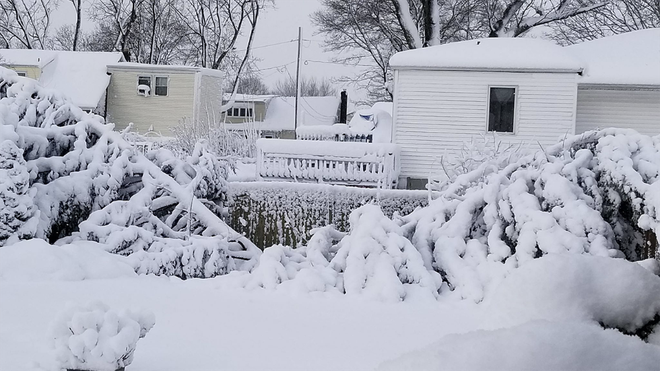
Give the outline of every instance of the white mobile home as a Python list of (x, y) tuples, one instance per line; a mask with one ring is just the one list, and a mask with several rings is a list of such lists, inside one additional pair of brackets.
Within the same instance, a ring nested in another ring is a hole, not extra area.
[(578, 92), (576, 126), (576, 134), (598, 128), (613, 127), (631, 128), (648, 135), (660, 135), (660, 29), (656, 28), (631, 32), (569, 46), (567, 50), (580, 59), (585, 66), (585, 70), (578, 82)]
[(115, 124), (118, 131), (133, 123), (133, 129), (142, 134), (155, 133), (165, 136), (171, 136), (171, 129), (184, 119), (201, 122), (220, 122), (222, 101), (222, 75), (220, 71), (197, 67), (130, 63), (122, 63), (108, 66), (107, 70), (111, 77), (108, 88), (107, 121)]
[(536, 39), (491, 38), (460, 42), (398, 53), (390, 59), (390, 65), (394, 71), (394, 110), (393, 141), (399, 145), (401, 156), (401, 184), (417, 187), (416, 181), (425, 183), (430, 173), (440, 171), (440, 158), (457, 152), (474, 136), (488, 132), (497, 132), (499, 140), (510, 143), (531, 142), (546, 146), (553, 144), (562, 136), (574, 133), (577, 95), (577, 80), (582, 69), (580, 62), (565, 49), (550, 42)]

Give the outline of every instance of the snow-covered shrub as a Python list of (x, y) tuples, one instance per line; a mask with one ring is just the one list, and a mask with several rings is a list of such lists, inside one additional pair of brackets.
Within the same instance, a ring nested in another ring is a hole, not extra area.
[(52, 324), (51, 333), (56, 359), (60, 367), (70, 370), (113, 371), (124, 368), (132, 363), (138, 340), (146, 336), (155, 323), (154, 313), (143, 311), (133, 311), (129, 310), (119, 311), (112, 310), (106, 304), (95, 302), (82, 306), (71, 306), (65, 309)]
[(409, 214), (417, 208), (428, 205), (428, 194), (423, 191), (393, 190), (383, 190), (332, 185), (279, 182), (233, 182), (228, 192), (229, 223), (231, 227), (247, 236), (256, 244), (264, 247), (281, 244), (295, 247), (307, 243), (309, 236), (308, 231), (331, 224), (339, 231), (348, 231), (350, 227), (350, 215), (352, 211), (363, 205), (377, 202), (386, 216), (391, 217), (397, 213), (403, 215)]
[[(0, 68), (0, 134), (23, 151), (21, 167), (29, 174), (29, 192), (37, 210), (26, 225), (34, 226), (34, 236), (54, 242), (63, 243), (81, 239), (104, 243), (109, 251), (127, 255), (143, 250), (139, 260), (145, 264), (148, 259), (153, 259), (146, 271), (163, 273), (185, 271), (219, 274), (227, 269), (198, 269), (199, 258), (191, 268), (153, 270), (153, 262), (166, 263), (168, 268), (192, 261), (186, 256), (199, 256), (201, 250), (213, 258), (204, 262), (230, 269), (241, 266), (250, 267), (260, 252), (251, 242), (228, 227), (220, 217), (226, 191), (226, 164), (210, 154), (203, 143), (198, 144), (184, 161), (165, 149), (150, 153), (148, 158), (138, 151), (99, 116), (85, 113), (58, 93), (38, 86), (34, 81), (19, 78), (11, 71)], [(202, 236), (215, 240), (212, 244), (193, 236)], [(169, 254), (163, 254), (170, 247), (176, 251)], [(9, 181), (0, 177), (0, 185)], [(19, 230), (13, 238), (22, 238)]]
[(493, 293), (485, 305), (484, 330), (446, 336), (424, 349), (407, 354), (394, 361), (383, 364), (379, 370), (536, 370), (654, 370), (660, 360), (660, 350), (654, 342), (660, 329), (660, 278), (637, 264), (623, 260), (584, 255), (554, 254), (534, 260), (511, 273)]
[(31, 195), (29, 193), (29, 175), (22, 154), (22, 150), (17, 147), (15, 143), (9, 140), (0, 141), (0, 246), (6, 243), (12, 243), (16, 241), (8, 240), (12, 236), (15, 238), (31, 238), (35, 232), (35, 227), (34, 222), (25, 225), (35, 214), (35, 209)]
[(443, 274), (445, 281), (463, 297), (478, 301), (512, 269), (542, 255), (566, 252), (628, 258), (634, 260), (647, 258), (656, 243), (653, 237), (660, 231), (656, 212), (659, 200), (660, 148), (656, 140), (629, 130), (609, 129), (571, 137), (544, 153), (526, 157), (484, 178), (480, 169), (459, 176), (430, 205), (403, 218), (405, 230), (425, 258), (425, 263)]
[(174, 150), (190, 154), (194, 149), (196, 144), (201, 140), (205, 140), (210, 143), (209, 150), (214, 154), (221, 157), (252, 158), (256, 158), (256, 140), (260, 138), (260, 131), (255, 128), (253, 124), (246, 123), (243, 130), (230, 130), (218, 116), (201, 121), (193, 121), (188, 119), (184, 119), (171, 129), (175, 139), (166, 144)]
[[(640, 260), (655, 256), (657, 249), (656, 235), (660, 232), (660, 181), (660, 140), (628, 130), (608, 129), (571, 137), (542, 153), (525, 157), (485, 174), (482, 168), (458, 176), (426, 207), (420, 208), (406, 216), (387, 218), (373, 205), (354, 211), (349, 234), (336, 245), (336, 253), (329, 261), (329, 266), (340, 276), (333, 285), (341, 292), (369, 292), (384, 299), (403, 298), (401, 286), (409, 284), (428, 292), (451, 295), (480, 302), (514, 269), (545, 255), (569, 253)], [(303, 249), (285, 250), (278, 260), (289, 278), (307, 264)], [(446, 286), (441, 286), (435, 275), (440, 275)], [(423, 267), (427, 274), (422, 274), (419, 267)]]
[[(297, 249), (280, 246), (271, 247), (265, 250), (258, 265), (252, 273), (253, 279), (247, 283), (247, 287), (258, 286), (273, 289), (279, 284), (303, 287), (309, 291), (337, 291), (351, 295), (361, 295), (382, 301), (400, 301), (411, 295), (425, 295), (432, 298), (437, 296), (442, 283), (440, 275), (424, 266), (423, 258), (409, 240), (404, 237), (401, 227), (384, 215), (378, 206), (366, 205), (352, 212), (350, 234), (343, 236), (332, 229), (324, 228), (317, 230), (307, 246)], [(341, 238), (337, 244), (333, 242)]]
[(490, 133), (471, 138), (469, 143), (463, 143), (462, 147), (455, 155), (451, 156), (445, 155), (440, 157), (439, 161), (440, 169), (435, 173), (430, 174), (429, 183), (430, 191), (442, 191), (460, 175), (475, 172), (481, 173), (481, 180), (485, 179), (485, 177), (504, 168), (508, 165), (517, 161), (527, 153), (524, 142), (516, 143), (505, 143), (500, 140), (495, 133)]

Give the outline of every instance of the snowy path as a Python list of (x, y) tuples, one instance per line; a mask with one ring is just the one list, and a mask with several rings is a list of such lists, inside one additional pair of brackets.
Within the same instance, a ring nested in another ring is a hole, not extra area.
[(69, 301), (86, 302), (100, 300), (115, 308), (138, 307), (154, 311), (157, 324), (148, 335), (138, 343), (135, 359), (128, 371), (236, 370), (372, 370), (384, 361), (429, 344), (446, 334), (474, 330), (480, 321), (480, 312), (475, 304), (463, 303), (445, 304), (434, 302), (421, 302), (390, 304), (337, 296), (294, 297), (288, 294), (224, 288), (227, 276), (205, 281), (196, 280), (183, 282), (162, 277), (141, 277), (109, 280), (90, 280), (71, 282), (0, 282), (0, 370), (14, 371), (48, 369), (48, 326), (59, 310)]

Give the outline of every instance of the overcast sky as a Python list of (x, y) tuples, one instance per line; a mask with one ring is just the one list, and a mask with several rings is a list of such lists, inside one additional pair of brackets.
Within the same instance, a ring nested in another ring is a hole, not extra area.
[[(262, 13), (260, 17), (254, 42), (253, 55), (261, 60), (257, 63), (258, 68), (262, 70), (261, 74), (267, 84), (272, 87), (278, 80), (287, 76), (287, 71), (294, 77), (296, 69), (297, 43), (293, 42), (267, 47), (263, 46), (296, 40), (298, 36), (298, 27), (303, 27), (303, 55), (302, 74), (319, 78), (335, 78), (356, 73), (353, 67), (329, 63), (335, 54), (322, 51), (323, 36), (316, 34), (317, 30), (312, 24), (310, 15), (321, 8), (320, 0), (275, 0), (275, 6)], [(338, 85), (338, 88), (347, 88), (350, 94), (355, 93), (351, 87)]]

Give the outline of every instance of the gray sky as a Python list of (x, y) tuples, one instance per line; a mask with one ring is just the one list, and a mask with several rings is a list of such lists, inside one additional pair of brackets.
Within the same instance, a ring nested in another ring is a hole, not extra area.
[[(267, 47), (262, 46), (296, 40), (298, 36), (298, 27), (303, 27), (303, 55), (302, 74), (319, 78), (334, 78), (355, 73), (354, 67), (328, 63), (321, 63), (312, 61), (330, 62), (335, 54), (322, 51), (323, 36), (316, 34), (317, 30), (311, 23), (310, 15), (321, 8), (320, 0), (275, 0), (275, 6), (261, 14), (254, 43), (253, 55), (260, 59), (256, 66), (262, 70), (261, 74), (267, 84), (272, 87), (278, 80), (288, 76), (287, 71), (291, 76), (295, 76), (296, 67), (297, 43), (293, 42)], [(340, 88), (347, 88), (350, 96), (356, 94), (350, 86), (336, 85)], [(277, 68), (273, 67), (284, 66)]]

